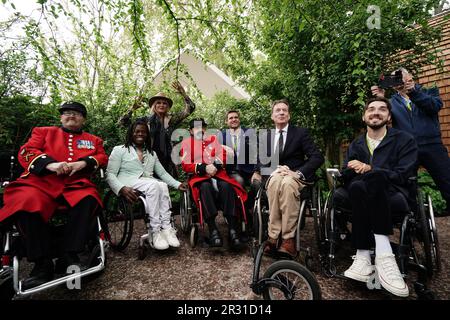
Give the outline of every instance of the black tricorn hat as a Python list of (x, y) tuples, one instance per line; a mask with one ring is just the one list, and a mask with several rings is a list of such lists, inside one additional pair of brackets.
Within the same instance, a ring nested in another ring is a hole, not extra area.
[(61, 114), (66, 110), (72, 110), (80, 112), (85, 118), (87, 115), (87, 111), (86, 107), (82, 104), (78, 102), (72, 101), (66, 101), (68, 102), (64, 102), (59, 108), (60, 115)]
[(195, 128), (194, 127), (199, 125), (201, 122), (202, 127), (207, 127), (207, 124), (203, 118), (194, 118), (196, 119), (192, 119), (189, 123), (189, 129)]

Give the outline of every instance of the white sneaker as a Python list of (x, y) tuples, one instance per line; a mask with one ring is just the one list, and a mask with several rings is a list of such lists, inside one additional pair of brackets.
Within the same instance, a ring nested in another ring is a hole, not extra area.
[(165, 250), (169, 248), (169, 245), (166, 240), (162, 233), (162, 231), (152, 232), (152, 247), (158, 250)]
[(176, 230), (172, 227), (168, 227), (170, 228), (164, 229), (161, 232), (163, 236), (169, 245), (169, 246), (177, 248), (180, 247), (180, 243), (176, 235)]
[(354, 255), (352, 258), (354, 261), (350, 267), (344, 272), (344, 276), (345, 276), (352, 279), (363, 282), (367, 282), (369, 280), (370, 276), (374, 271), (374, 268), (370, 261), (366, 257)]
[(402, 297), (406, 297), (410, 294), (407, 286), (399, 270), (394, 254), (384, 254), (375, 257), (375, 266), (378, 272), (379, 279), (382, 286), (388, 291), (395, 295)]

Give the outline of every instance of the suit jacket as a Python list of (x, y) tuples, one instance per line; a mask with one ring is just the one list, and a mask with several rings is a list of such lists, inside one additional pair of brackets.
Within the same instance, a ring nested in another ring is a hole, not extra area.
[[(257, 162), (257, 135), (255, 129), (249, 129), (241, 127), (239, 138), (239, 143), (235, 154), (233, 163), (228, 162), (226, 168), (227, 172), (231, 172), (235, 171), (237, 172), (242, 171), (249, 174), (253, 173), (255, 170)], [(230, 148), (234, 148), (233, 147), (232, 137), (230, 133), (230, 129), (224, 129), (219, 136), (219, 140), (221, 144), (229, 146)]]
[(153, 178), (153, 173), (156, 173), (160, 179), (173, 188), (178, 188), (181, 183), (174, 179), (164, 168), (160, 162), (155, 152), (150, 153), (147, 149), (144, 153), (144, 164), (139, 159), (137, 153), (134, 147), (127, 148), (123, 145), (115, 146), (110, 156), (107, 168), (107, 174), (106, 179), (112, 191), (117, 195), (123, 186), (132, 187), (141, 177)]
[(289, 125), (285, 145), (278, 162), (275, 156), (274, 151), (275, 128), (264, 131), (260, 130), (259, 136), (259, 140), (258, 164), (256, 169), (264, 176), (270, 175), (277, 167), (277, 165), (287, 165), (291, 170), (296, 171), (298, 170), (302, 172), (306, 180), (313, 180), (316, 170), (324, 163), (324, 158), (320, 151), (312, 139), (307, 129), (300, 127)]

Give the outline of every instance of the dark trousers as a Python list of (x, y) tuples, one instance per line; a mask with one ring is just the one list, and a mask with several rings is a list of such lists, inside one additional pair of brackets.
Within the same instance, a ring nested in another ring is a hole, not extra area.
[(363, 249), (368, 250), (374, 246), (374, 234), (389, 235), (393, 233), (393, 218), (407, 213), (409, 207), (404, 195), (391, 187), (385, 173), (378, 171), (372, 171), (354, 178), (346, 188), (346, 192), (337, 192), (334, 201), (337, 206), (341, 205), (347, 201), (350, 205), (352, 213), (352, 244), (355, 249)]
[(202, 205), (204, 217), (208, 224), (212, 223), (217, 215), (218, 208), (222, 208), (224, 216), (227, 220), (230, 223), (236, 215), (236, 194), (234, 190), (232, 185), (220, 179), (216, 179), (219, 192), (215, 191), (213, 186), (211, 180), (206, 180), (200, 183), (200, 197)]
[[(89, 196), (84, 198), (75, 206), (69, 209), (68, 214), (67, 223), (64, 227), (64, 233), (62, 241), (64, 252), (78, 253), (83, 251), (88, 240), (92, 233), (93, 219), (95, 219), (94, 211), (98, 207), (98, 203), (95, 198)], [(52, 258), (53, 253), (51, 228), (41, 217), (38, 213), (32, 213), (23, 211), (16, 214), (17, 218), (16, 222), (20, 233), (23, 238), (27, 257), (29, 261), (36, 261), (43, 258)]]
[(450, 159), (447, 150), (444, 145), (442, 143), (438, 144), (423, 145), (419, 146), (419, 156), (418, 154), (419, 165), (422, 165), (429, 173), (433, 179), (436, 185), (439, 189), (441, 193), (447, 204), (447, 210), (450, 210)]
[(254, 206), (256, 195), (261, 185), (260, 181), (251, 182), (251, 178), (253, 174), (254, 173), (249, 173), (242, 171), (234, 171), (230, 173), (231, 178), (232, 177), (236, 180), (244, 187), (249, 187), (250, 189), (248, 193), (248, 195), (247, 200), (245, 204), (247, 212), (251, 212)]

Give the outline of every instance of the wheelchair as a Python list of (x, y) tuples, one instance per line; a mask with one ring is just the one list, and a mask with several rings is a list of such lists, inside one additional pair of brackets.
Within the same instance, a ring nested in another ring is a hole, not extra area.
[[(193, 199), (192, 194), (190, 187), (188, 187), (188, 190), (182, 193), (180, 203), (179, 213), (180, 217), (180, 222), (181, 230), (187, 235), (189, 235), (189, 245), (193, 248), (198, 244), (200, 239), (199, 232), (200, 229), (204, 230), (204, 222), (202, 206), (200, 199), (197, 204)], [(247, 229), (247, 217), (245, 213), (245, 206), (241, 198), (238, 195), (238, 206), (240, 214), (237, 218), (241, 228), (240, 232), (244, 233)], [(187, 181), (192, 177), (192, 174), (187, 174)]]
[[(306, 181), (302, 181), (305, 185), (300, 194), (301, 204), (299, 211), (299, 217), (297, 222), (296, 235), (295, 239), (298, 256), (301, 252), (305, 252), (305, 265), (311, 270), (313, 262), (313, 257), (311, 248), (301, 246), (300, 241), (300, 231), (304, 229), (305, 225), (306, 217), (317, 217), (321, 215), (321, 207), (320, 188), (317, 181), (308, 182)], [(254, 239), (252, 245), (252, 254), (255, 255), (257, 250), (268, 238), (268, 230), (269, 206), (265, 186), (261, 186), (255, 198), (253, 230)], [(319, 227), (318, 220), (314, 219), (314, 228), (316, 231)]]
[[(321, 289), (315, 277), (311, 271), (313, 258), (311, 248), (300, 246), (300, 231), (305, 227), (305, 220), (307, 215), (315, 217), (320, 216), (320, 189), (317, 183), (315, 182), (304, 182), (305, 186), (300, 193), (301, 204), (300, 206), (295, 239), (298, 259), (300, 252), (305, 252), (305, 263), (306, 267), (290, 257), (280, 255), (273, 258), (277, 259), (281, 259), (271, 264), (265, 272), (262, 278), (259, 277), (261, 267), (264, 249), (267, 244), (269, 211), (268, 200), (264, 184), (262, 184), (255, 198), (253, 231), (254, 239), (252, 245), (252, 252), (254, 263), (251, 288), (254, 293), (260, 295), (262, 294), (264, 299), (269, 300), (280, 300), (284, 299), (289, 300), (297, 299), (302, 300), (321, 300)], [(314, 229), (319, 228), (315, 224)]]
[[(13, 223), (4, 224), (0, 233), (2, 242), (0, 251), (2, 255), (1, 261), (0, 278), (0, 300), (9, 300), (15, 297), (24, 297), (66, 283), (68, 288), (80, 288), (76, 285), (90, 280), (102, 274), (107, 264), (106, 251), (105, 233), (102, 221), (102, 212), (100, 211), (90, 227), (92, 231), (92, 235), (88, 241), (84, 252), (80, 253), (81, 264), (87, 268), (80, 270), (75, 270), (69, 274), (63, 275), (41, 285), (24, 290), (22, 287), (21, 271), (21, 260), (25, 255), (25, 250), (23, 246), (21, 236)], [(52, 239), (51, 248), (55, 258), (59, 258), (62, 254), (61, 241), (64, 231), (68, 207), (64, 205), (59, 206), (49, 222)]]
[[(107, 228), (107, 239), (112, 249), (116, 251), (122, 251), (127, 248), (133, 235), (135, 220), (143, 219), (147, 232), (139, 237), (138, 254), (138, 259), (143, 260), (147, 256), (148, 250), (151, 246), (150, 244), (148, 231), (150, 226), (150, 222), (149, 217), (145, 209), (145, 194), (138, 192), (139, 197), (137, 202), (132, 204), (127, 201), (124, 197), (115, 195), (110, 189), (104, 197), (104, 215)], [(175, 225), (175, 218), (173, 213), (171, 216), (171, 222), (173, 228)]]
[[(414, 284), (415, 291), (419, 299), (435, 299), (434, 294), (428, 287), (429, 280), (435, 271), (440, 270), (441, 262), (437, 231), (434, 219), (433, 205), (430, 196), (425, 197), (421, 189), (418, 185), (416, 177), (411, 177), (409, 181), (412, 199), (406, 199), (406, 209), (396, 209), (402, 212), (393, 212), (394, 228), (399, 230), (399, 243), (391, 243), (393, 250), (396, 255), (400, 271), (403, 276), (407, 278), (409, 269), (416, 271), (418, 276)], [(328, 277), (346, 278), (338, 268), (336, 262), (338, 254), (344, 243), (350, 239), (351, 235), (348, 225), (351, 221), (351, 208), (347, 206), (338, 206), (335, 202), (336, 195), (339, 191), (340, 171), (335, 168), (327, 168), (327, 176), (331, 184), (331, 189), (327, 195), (324, 207), (317, 219), (319, 227), (316, 236), (319, 247), (319, 259), (323, 273)], [(373, 275), (367, 284), (368, 289), (381, 289), (376, 275)]]
[[(74, 270), (74, 273), (58, 277), (42, 285), (24, 290), (22, 287), (22, 281), (20, 271), (21, 260), (25, 255), (21, 237), (15, 225), (11, 223), (3, 224), (0, 229), (0, 235), (1, 245), (0, 250), (1, 258), (0, 281), (0, 300), (11, 300), (14, 296), (23, 297), (66, 283), (69, 288), (76, 288), (79, 282), (92, 280), (103, 273), (107, 264), (107, 260), (106, 251), (107, 247), (104, 220), (101, 210), (94, 220), (91, 226), (92, 234), (85, 247), (85, 251), (79, 255), (83, 266), (87, 269), (79, 270)], [(58, 208), (49, 222), (53, 241), (52, 240), (51, 246), (55, 258), (60, 257), (62, 252), (61, 243), (58, 239), (62, 239), (66, 220), (68, 207), (62, 203)], [(10, 180), (2, 183), (1, 198), (3, 198), (3, 188), (18, 175), (14, 174), (16, 170), (17, 165), (13, 156), (11, 156)], [(100, 169), (100, 177), (104, 177), (103, 169)], [(1, 203), (3, 205), (3, 199)]]

